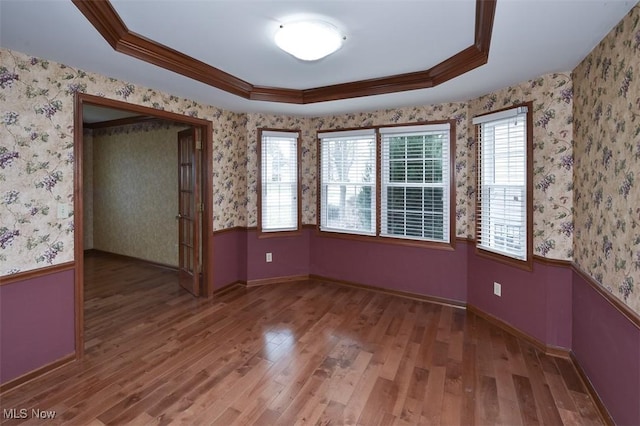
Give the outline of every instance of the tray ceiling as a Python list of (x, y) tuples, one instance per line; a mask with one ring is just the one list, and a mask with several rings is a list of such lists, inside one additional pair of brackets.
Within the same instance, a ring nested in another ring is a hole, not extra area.
[[(307, 89), (427, 70), (473, 44), (475, 39), (476, 0), (295, 1), (239, 0), (175, 1), (112, 0), (113, 8), (129, 30), (227, 73), (254, 86), (301, 91)], [(317, 115), (466, 100), (550, 72), (571, 71), (634, 5), (636, 1), (618, 0), (497, 0), (488, 63), (434, 87), (340, 100), (316, 101), (304, 105), (248, 99), (115, 51), (70, 0), (2, 0), (0, 4), (0, 46), (12, 49), (235, 111), (256, 111), (302, 115)], [(276, 48), (271, 39), (278, 25), (301, 17), (318, 17), (331, 21), (347, 34), (347, 42), (341, 50), (321, 61), (308, 63), (297, 60)]]

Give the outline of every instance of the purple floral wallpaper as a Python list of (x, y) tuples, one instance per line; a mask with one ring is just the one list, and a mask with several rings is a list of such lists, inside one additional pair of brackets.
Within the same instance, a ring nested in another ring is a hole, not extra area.
[(573, 102), (572, 83), (569, 73), (545, 75), (533, 80), (492, 93), (465, 103), (454, 103), (311, 118), (311, 128), (315, 130), (361, 127), (390, 124), (456, 119), (456, 156), (455, 161), (456, 183), (456, 237), (474, 238), (475, 226), (475, 133), (471, 121), (473, 116), (531, 100), (534, 104), (534, 253), (540, 256), (571, 261), (573, 253), (573, 197), (572, 108)]
[(245, 129), (246, 125), (246, 115), (242, 113), (234, 113), (213, 108), (216, 112), (211, 116), (199, 116), (213, 122), (213, 219), (213, 231), (220, 230), (239, 226), (243, 227), (247, 225), (247, 207), (248, 203), (246, 194), (247, 166), (246, 146), (247, 142)]
[(575, 118), (575, 168), (574, 172), (576, 233), (574, 241), (576, 263), (609, 291), (640, 315), (640, 82), (640, 5), (636, 5), (629, 13), (576, 68), (573, 73), (575, 96), (574, 110)]
[[(57, 219), (57, 205), (61, 203), (72, 203), (73, 183), (73, 105), (71, 101), (74, 91), (86, 91), (85, 75), (47, 61), (4, 50), (0, 52), (0, 95), (2, 123), (2, 135), (0, 141), (0, 180), (2, 184), (0, 207), (0, 250), (1, 274), (6, 274), (70, 260), (73, 255), (73, 218)], [(54, 73), (56, 77), (53, 85), (46, 77)]]
[(76, 92), (82, 92), (211, 120), (214, 124), (213, 146), (214, 178), (214, 208), (213, 229), (220, 229), (246, 225), (246, 189), (245, 138), (243, 130), (246, 122), (245, 114), (233, 113), (153, 90), (5, 49), (0, 49), (0, 111), (2, 131), (0, 137), (0, 276), (61, 263), (73, 260), (73, 217), (57, 219), (57, 206), (61, 203), (73, 204), (73, 97)]
[(571, 259), (572, 219), (571, 81), (564, 74), (549, 75), (466, 103), (453, 103), (320, 117), (297, 117), (233, 113), (111, 79), (7, 50), (0, 50), (2, 60), (0, 94), (4, 131), (0, 143), (0, 178), (6, 187), (1, 204), (0, 251), (1, 275), (73, 260), (73, 219), (58, 220), (52, 216), (57, 204), (65, 201), (72, 204), (73, 180), (73, 93), (80, 91), (209, 119), (214, 123), (213, 171), (214, 199), (213, 230), (240, 226), (255, 226), (257, 218), (256, 175), (256, 129), (260, 127), (298, 129), (302, 130), (302, 219), (305, 224), (316, 224), (316, 130), (452, 119), (456, 120), (456, 237), (472, 238), (474, 231), (474, 145), (471, 118), (476, 113), (523, 100), (533, 99), (536, 104), (536, 253), (543, 256), (564, 259)]
[[(533, 182), (534, 191), (533, 220), (534, 236), (533, 247), (535, 255), (554, 259), (573, 260), (573, 237), (574, 231), (573, 208), (573, 91), (570, 73), (553, 73), (477, 98), (469, 103), (469, 117), (506, 108), (527, 101), (533, 101), (533, 167), (534, 171)], [(469, 134), (469, 162), (473, 164), (474, 172), (469, 174), (468, 190), (475, 193), (475, 167), (476, 163), (473, 133)], [(469, 222), (475, 223), (473, 213)]]

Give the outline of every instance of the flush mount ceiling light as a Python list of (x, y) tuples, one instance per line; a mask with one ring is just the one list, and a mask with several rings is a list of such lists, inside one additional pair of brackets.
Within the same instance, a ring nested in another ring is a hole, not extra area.
[(323, 21), (315, 20), (313, 21), (300, 21), (281, 25), (275, 35), (275, 42), (278, 47), (297, 58), (306, 61), (313, 61), (321, 59), (333, 53), (341, 47), (345, 38), (341, 35), (336, 27), (329, 23)]

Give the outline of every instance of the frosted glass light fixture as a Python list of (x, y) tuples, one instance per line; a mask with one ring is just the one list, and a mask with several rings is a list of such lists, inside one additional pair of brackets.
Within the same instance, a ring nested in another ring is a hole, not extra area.
[(306, 61), (313, 61), (321, 59), (337, 51), (342, 45), (344, 38), (339, 32), (337, 28), (331, 24), (323, 21), (315, 20), (313, 21), (300, 21), (281, 25), (275, 35), (275, 42), (278, 47), (297, 58)]

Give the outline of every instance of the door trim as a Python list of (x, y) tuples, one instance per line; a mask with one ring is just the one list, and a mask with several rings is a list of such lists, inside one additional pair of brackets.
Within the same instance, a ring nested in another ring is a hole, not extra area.
[(97, 96), (83, 93), (76, 93), (74, 103), (74, 230), (74, 250), (75, 270), (74, 274), (75, 298), (75, 359), (81, 359), (84, 355), (84, 247), (83, 170), (83, 105), (87, 104), (118, 109), (172, 121), (201, 128), (202, 144), (203, 203), (204, 207), (201, 234), (203, 239), (202, 246), (202, 260), (203, 296), (210, 297), (213, 293), (213, 275), (210, 269), (209, 255), (213, 252), (212, 223), (212, 198), (213, 194), (212, 161), (213, 123), (207, 120)]

